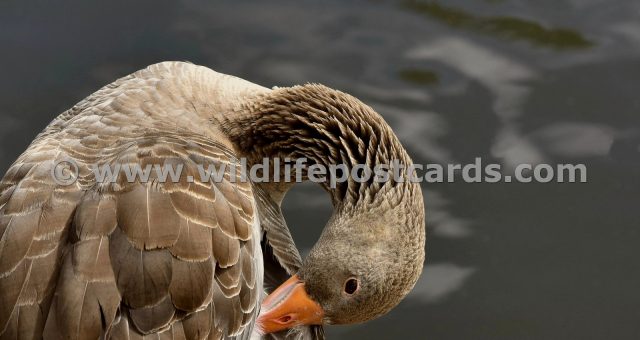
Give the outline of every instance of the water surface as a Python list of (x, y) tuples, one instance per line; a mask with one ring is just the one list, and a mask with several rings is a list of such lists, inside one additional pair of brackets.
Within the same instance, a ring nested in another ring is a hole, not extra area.
[[(523, 163), (585, 163), (588, 168), (588, 183), (538, 184), (478, 184), (452, 183), (424, 185), (428, 219), (427, 260), (423, 276), (413, 293), (392, 313), (364, 325), (327, 328), (331, 339), (634, 339), (640, 337), (640, 260), (637, 255), (640, 242), (640, 2), (631, 0), (481, 1), (371, 1), (281, 2), (113, 1), (97, 3), (65, 1), (0, 2), (0, 168), (3, 172), (53, 117), (108, 82), (148, 65), (162, 60), (188, 60), (268, 86), (319, 82), (355, 95), (378, 110), (393, 127), (417, 163), (472, 162), (475, 156), (510, 167)], [(298, 187), (286, 200), (285, 213), (301, 250), (310, 249), (331, 211), (328, 196), (312, 184)]]

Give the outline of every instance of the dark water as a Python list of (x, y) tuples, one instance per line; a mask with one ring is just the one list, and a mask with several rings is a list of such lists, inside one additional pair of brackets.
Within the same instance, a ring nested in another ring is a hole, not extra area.
[[(363, 325), (327, 329), (332, 339), (640, 339), (640, 2), (633, 0), (482, 1), (404, 2), (263, 2), (130, 1), (126, 3), (74, 1), (0, 1), (0, 167), (3, 171), (53, 117), (103, 85), (151, 63), (166, 60), (188, 60), (268, 86), (318, 82), (349, 92), (376, 108), (390, 122), (417, 163), (471, 162), (476, 157), (510, 166), (525, 163), (585, 163), (588, 169), (588, 183), (502, 184), (425, 184), (428, 216), (427, 261), (423, 277), (410, 297), (389, 315)], [(329, 198), (316, 187), (306, 185), (296, 188), (286, 201), (286, 215), (301, 249), (310, 249), (330, 212)]]

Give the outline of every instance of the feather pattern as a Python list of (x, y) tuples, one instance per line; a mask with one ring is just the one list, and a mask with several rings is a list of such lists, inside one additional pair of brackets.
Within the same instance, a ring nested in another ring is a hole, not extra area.
[[(29, 148), (10, 168), (0, 183), (0, 339), (55, 338), (76, 339), (104, 338), (125, 339), (198, 339), (249, 338), (258, 311), (262, 288), (262, 268), (258, 219), (253, 189), (250, 183), (230, 183), (233, 169), (230, 165), (234, 155), (231, 143), (210, 128), (192, 101), (206, 96), (219, 112), (234, 111), (228, 98), (267, 89), (182, 62), (155, 65), (110, 84), (59, 116), (37, 137)], [(123, 176), (106, 181), (96, 178), (105, 165), (133, 166), (182, 165), (183, 170), (178, 180), (163, 181), (152, 171), (148, 179), (136, 178), (132, 181)], [(78, 168), (77, 181), (70, 185), (58, 184), (50, 174), (60, 160), (71, 160)], [(226, 165), (222, 180), (190, 181), (188, 177), (200, 179), (198, 164)], [(218, 100), (207, 93), (194, 92), (194, 79), (218, 89)]]
[[(153, 65), (109, 84), (55, 118), (8, 170), (0, 182), (0, 339), (249, 339), (264, 294), (263, 282), (273, 287), (300, 268), (301, 260), (277, 203), (258, 185), (230, 180), (240, 177), (239, 169), (229, 167), (241, 153), (218, 125), (243, 113), (245, 102), (272, 91), (260, 86), (187, 63), (168, 62)], [(110, 177), (101, 170), (118, 166), (182, 166), (182, 174), (177, 180), (164, 181), (152, 170), (147, 180), (124, 176)], [(323, 339), (322, 327), (297, 327), (289, 332), (264, 336), (270, 339)], [(58, 165), (70, 161), (77, 166), (77, 180), (69, 185), (57, 183), (51, 175)], [(200, 164), (226, 167), (221, 180), (201, 180)], [(262, 248), (268, 254), (263, 267), (269, 271), (263, 280)], [(335, 150), (328, 150), (332, 157), (341, 157)]]

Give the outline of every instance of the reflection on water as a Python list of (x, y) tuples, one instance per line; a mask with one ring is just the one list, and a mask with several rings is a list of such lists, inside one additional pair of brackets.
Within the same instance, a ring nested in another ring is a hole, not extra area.
[(425, 303), (434, 303), (445, 300), (448, 295), (461, 289), (464, 283), (474, 272), (474, 268), (463, 268), (453, 264), (441, 263), (443, 264), (429, 264), (425, 266), (422, 276), (416, 285), (415, 289), (410, 293), (410, 297)]
[(430, 235), (443, 238), (460, 238), (469, 237), (473, 232), (472, 227), (472, 221), (453, 216), (448, 207), (450, 203), (441, 193), (432, 190), (429, 190), (424, 194), (428, 197), (425, 203), (428, 204), (429, 209), (428, 211), (427, 222), (431, 231)]
[(436, 1), (425, 2), (412, 0), (403, 2), (403, 6), (411, 10), (441, 21), (455, 28), (462, 28), (509, 39), (527, 41), (539, 45), (557, 49), (579, 49), (591, 47), (593, 43), (586, 39), (577, 31), (564, 28), (547, 28), (538, 23), (515, 17), (480, 17), (462, 9), (442, 5)]
[[(416, 163), (465, 163), (482, 156), (484, 163), (497, 162), (509, 167), (522, 162), (585, 163), (588, 169), (588, 184), (449, 183), (424, 185), (428, 232), (425, 270), (413, 293), (390, 314), (361, 326), (328, 327), (329, 339), (636, 339), (640, 334), (637, 318), (640, 313), (640, 263), (638, 256), (640, 209), (640, 117), (640, 2), (635, 0), (477, 1), (418, 2), (400, 1), (350, 2), (337, 1), (290, 3), (249, 1), (237, 2), (199, 2), (188, 0), (160, 3), (154, 0), (95, 2), (60, 1), (28, 6), (16, 1), (0, 2), (0, 68), (0, 168), (4, 170), (54, 116), (111, 80), (160, 60), (188, 60), (268, 86), (318, 82), (352, 93), (379, 111), (392, 126)], [(300, 249), (310, 249), (331, 212), (329, 198), (318, 186), (298, 185), (285, 201), (286, 218)]]
[(399, 72), (400, 78), (410, 83), (418, 85), (430, 85), (434, 84), (438, 82), (438, 75), (433, 72), (428, 70), (414, 69), (404, 69)]

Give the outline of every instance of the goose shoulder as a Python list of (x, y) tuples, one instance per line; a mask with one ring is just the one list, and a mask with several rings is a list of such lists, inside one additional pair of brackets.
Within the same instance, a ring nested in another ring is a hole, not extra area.
[(217, 124), (211, 124), (211, 117), (222, 118), (236, 113), (245, 102), (252, 98), (270, 92), (271, 90), (237, 77), (217, 72), (206, 67), (183, 62), (160, 62), (121, 78), (95, 92), (57, 117), (36, 139), (37, 141), (51, 135), (58, 139), (64, 138), (65, 134), (71, 134), (72, 138), (79, 139), (74, 133), (99, 135), (120, 139), (134, 138), (148, 131), (159, 131), (198, 134), (232, 148), (232, 145), (218, 128)]

